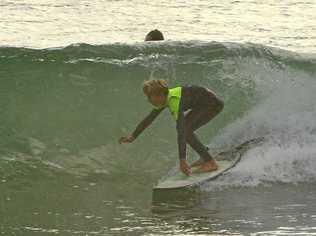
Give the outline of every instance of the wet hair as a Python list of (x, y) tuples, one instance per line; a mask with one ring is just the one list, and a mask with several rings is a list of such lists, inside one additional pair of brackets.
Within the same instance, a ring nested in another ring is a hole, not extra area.
[(163, 36), (162, 32), (156, 29), (151, 31), (146, 35), (145, 40), (146, 41), (155, 41), (164, 40), (164, 36)]
[(147, 96), (154, 95), (159, 95), (164, 94), (162, 95), (167, 95), (169, 91), (168, 89), (168, 85), (166, 80), (162, 79), (154, 79), (152, 80), (147, 80), (143, 82), (143, 91)]

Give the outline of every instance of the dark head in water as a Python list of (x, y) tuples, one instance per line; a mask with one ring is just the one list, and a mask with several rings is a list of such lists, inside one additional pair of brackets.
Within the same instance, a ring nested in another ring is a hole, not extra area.
[(164, 36), (163, 36), (162, 32), (156, 29), (151, 31), (146, 35), (145, 40), (146, 41), (155, 41), (164, 40)]
[(167, 101), (168, 91), (168, 85), (165, 79), (155, 79), (154, 80), (150, 80), (144, 81), (143, 86), (143, 91), (144, 93), (147, 97), (149, 102), (153, 105), (157, 107), (163, 106), (165, 105)]

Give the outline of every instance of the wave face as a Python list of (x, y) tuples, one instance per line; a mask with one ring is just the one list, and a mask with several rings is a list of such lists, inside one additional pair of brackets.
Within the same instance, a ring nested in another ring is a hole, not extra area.
[[(267, 139), (264, 143), (249, 150), (238, 165), (228, 173), (213, 183), (208, 184), (209, 189), (226, 186), (255, 185), (266, 182), (297, 182), (314, 181), (316, 177), (316, 85), (315, 81), (316, 67), (315, 55), (298, 54), (254, 44), (191, 42), (143, 43), (131, 45), (121, 44), (113, 44), (93, 46), (86, 44), (71, 45), (63, 48), (36, 49), (0, 47), (0, 86), (1, 90), (0, 143), (1, 156), (0, 165), (3, 176), (17, 175), (15, 168), (19, 168), (21, 175), (30, 173), (28, 166), (35, 163), (48, 168), (48, 174), (57, 170), (77, 175), (103, 174), (107, 176), (125, 178), (136, 177), (150, 184), (166, 172), (169, 165), (177, 161), (177, 154), (175, 125), (170, 115), (163, 113), (133, 144), (119, 145), (117, 141), (119, 137), (131, 133), (140, 120), (150, 112), (151, 107), (142, 93), (141, 86), (143, 81), (150, 78), (166, 78), (171, 87), (182, 84), (196, 84), (206, 86), (214, 90), (225, 101), (225, 108), (213, 121), (199, 130), (199, 137), (214, 150), (225, 149), (254, 137), (262, 136)], [(196, 154), (190, 149), (190, 158), (197, 158)]]

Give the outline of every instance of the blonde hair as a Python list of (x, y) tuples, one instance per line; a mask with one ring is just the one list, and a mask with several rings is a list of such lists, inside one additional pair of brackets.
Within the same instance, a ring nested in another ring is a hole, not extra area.
[(166, 80), (162, 79), (154, 79), (152, 80), (147, 80), (143, 82), (143, 91), (147, 96), (154, 95), (158, 95), (162, 94), (167, 95), (168, 93), (168, 85)]

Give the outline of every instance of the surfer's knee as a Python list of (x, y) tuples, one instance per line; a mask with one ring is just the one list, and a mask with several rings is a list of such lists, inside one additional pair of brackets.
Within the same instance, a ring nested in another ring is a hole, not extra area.
[(210, 114), (212, 118), (215, 114), (216, 115), (222, 111), (224, 107), (224, 103), (223, 100), (217, 97), (213, 97), (210, 103)]
[(217, 110), (218, 113), (222, 111), (224, 107), (224, 103), (223, 100), (222, 100), (218, 98), (216, 99), (217, 101), (217, 106), (216, 104)]

